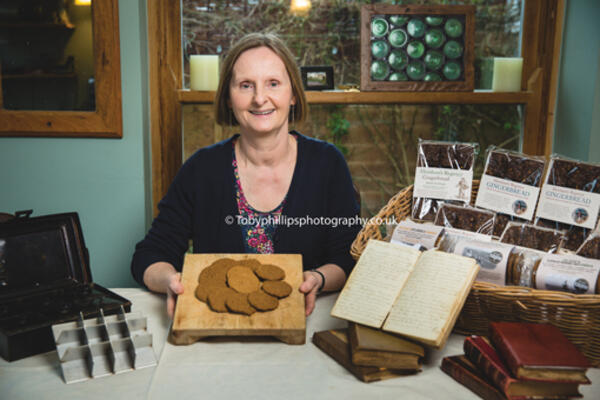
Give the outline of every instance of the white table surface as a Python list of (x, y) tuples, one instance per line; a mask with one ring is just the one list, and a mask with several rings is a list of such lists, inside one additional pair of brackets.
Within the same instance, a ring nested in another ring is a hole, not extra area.
[[(315, 331), (345, 327), (345, 322), (328, 316), (337, 295), (327, 295), (318, 299), (316, 310), (307, 320), (307, 339), (305, 345), (288, 345), (275, 340), (259, 338), (215, 338), (185, 346), (175, 346), (166, 342), (170, 321), (166, 316), (164, 296), (150, 293), (141, 289), (112, 289), (132, 302), (132, 312), (139, 312), (148, 318), (148, 328), (153, 337), (153, 344), (158, 360), (157, 366), (68, 385), (63, 382), (59, 361), (55, 351), (9, 363), (0, 358), (0, 398), (5, 399), (162, 399), (231, 399), (235, 398), (256, 399), (405, 399), (415, 400), (426, 399), (478, 399), (475, 395), (442, 372), (439, 367), (443, 356), (461, 354), (464, 336), (452, 334), (443, 350), (430, 352), (419, 374), (366, 384), (358, 380), (332, 359), (312, 344), (311, 339)], [(600, 369), (592, 369), (587, 373), (593, 385), (581, 385), (580, 390), (586, 399), (600, 399)]]

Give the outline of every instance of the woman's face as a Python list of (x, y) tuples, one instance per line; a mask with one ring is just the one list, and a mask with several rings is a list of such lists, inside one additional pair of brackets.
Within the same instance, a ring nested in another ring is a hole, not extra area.
[(266, 47), (257, 47), (243, 52), (238, 58), (233, 67), (233, 72), (230, 84), (230, 97), (229, 104), (240, 126), (240, 132), (260, 135), (283, 132), (288, 133), (288, 117), (291, 105), (295, 104), (295, 99), (292, 92), (291, 82), (283, 62), (276, 53)]

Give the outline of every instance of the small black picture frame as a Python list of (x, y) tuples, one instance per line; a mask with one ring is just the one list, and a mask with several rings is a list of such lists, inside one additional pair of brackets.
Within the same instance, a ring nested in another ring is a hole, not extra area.
[(308, 91), (315, 90), (334, 90), (334, 85), (333, 66), (301, 66), (301, 73), (304, 89)]

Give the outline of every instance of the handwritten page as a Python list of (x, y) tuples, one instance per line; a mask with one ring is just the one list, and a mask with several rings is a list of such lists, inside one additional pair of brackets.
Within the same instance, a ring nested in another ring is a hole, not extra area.
[(452, 254), (443, 253), (435, 250), (430, 250), (423, 253), (419, 259), (409, 279), (394, 304), (384, 325), (384, 330), (408, 336), (435, 347), (443, 346), (473, 283), (479, 268), (474, 259)]
[(377, 328), (381, 327), (399, 292), (405, 284), (420, 254), (418, 250), (412, 248), (375, 240), (370, 240), (347, 281), (332, 310), (331, 315), (340, 318)]

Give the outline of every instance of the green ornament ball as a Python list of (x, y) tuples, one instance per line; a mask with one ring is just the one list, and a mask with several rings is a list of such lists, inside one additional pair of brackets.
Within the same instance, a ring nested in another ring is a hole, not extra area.
[(454, 18), (452, 18), (447, 20), (444, 26), (444, 29), (447, 35), (453, 38), (457, 38), (461, 36), (463, 32), (463, 27), (462, 23), (458, 20)]
[(461, 74), (461, 68), (459, 64), (457, 63), (452, 61), (444, 65), (443, 69), (443, 73), (445, 77), (449, 80), (455, 80), (459, 78)]
[(407, 29), (407, 31), (409, 35), (415, 38), (419, 38), (423, 36), (424, 35), (426, 30), (426, 26), (424, 22), (420, 19), (413, 19), (408, 22)]
[(389, 68), (386, 62), (384, 61), (375, 61), (371, 64), (371, 68), (370, 70), (372, 79), (377, 80), (384, 80), (388, 74), (389, 70)]
[(413, 80), (420, 80), (425, 76), (426, 70), (424, 63), (421, 61), (413, 61), (408, 64), (408, 65), (406, 69), (406, 72), (409, 78)]

